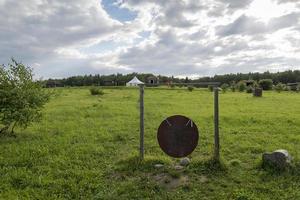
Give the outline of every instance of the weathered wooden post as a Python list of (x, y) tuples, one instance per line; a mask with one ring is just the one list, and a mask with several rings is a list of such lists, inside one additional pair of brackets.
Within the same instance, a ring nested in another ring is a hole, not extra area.
[(218, 161), (220, 160), (220, 150), (219, 133), (219, 89), (218, 87), (214, 87), (214, 159)]
[(144, 158), (144, 84), (139, 84), (140, 92), (140, 160), (143, 160)]

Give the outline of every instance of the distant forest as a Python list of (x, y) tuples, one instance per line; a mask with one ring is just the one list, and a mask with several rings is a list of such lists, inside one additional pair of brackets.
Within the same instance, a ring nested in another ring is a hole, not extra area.
[[(234, 82), (238, 82), (244, 80), (251, 80), (258, 81), (264, 79), (272, 79), (274, 84), (281, 83), (285, 84), (290, 83), (300, 82), (300, 70), (288, 70), (288, 71), (273, 73), (269, 72), (259, 73), (240, 73), (234, 74), (216, 75), (212, 77), (203, 77), (196, 79), (191, 80), (188, 77), (184, 78), (176, 78), (172, 76), (166, 76), (158, 75), (159, 80), (160, 84), (177, 83), (185, 83), (208, 82), (217, 82), (230, 84)], [(45, 87), (53, 87), (76, 86), (89, 86), (93, 85), (102, 86), (123, 86), (135, 76), (137, 76), (141, 81), (146, 82), (148, 77), (155, 76), (152, 74), (134, 73), (124, 75), (122, 74), (100, 75), (98, 74), (94, 75), (74, 76), (66, 78), (58, 79), (51, 79), (45, 80)]]

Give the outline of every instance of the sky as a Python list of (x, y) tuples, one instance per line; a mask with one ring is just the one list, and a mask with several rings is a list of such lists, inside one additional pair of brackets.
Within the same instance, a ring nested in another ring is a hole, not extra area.
[(216, 74), (259, 72), (269, 71), (273, 72), (300, 69), (300, 0), (172, 0), (166, 1), (158, 0), (23, 0), (0, 0), (0, 65), (9, 63), (11, 57), (33, 68), (36, 78), (59, 78), (87, 74), (104, 74), (121, 73), (125, 74), (133, 72), (158, 74), (182, 77), (191, 77), (212, 76)]

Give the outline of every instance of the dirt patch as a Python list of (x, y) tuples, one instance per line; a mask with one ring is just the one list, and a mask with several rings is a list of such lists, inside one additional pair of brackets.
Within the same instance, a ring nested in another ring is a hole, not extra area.
[(200, 175), (199, 181), (200, 183), (204, 183), (208, 182), (208, 178), (207, 177), (202, 175), (201, 177)]
[(163, 174), (158, 174), (153, 176), (153, 178), (160, 186), (164, 187), (169, 190), (177, 188), (181, 186), (184, 186), (188, 184), (189, 179), (187, 175), (182, 175), (178, 177), (173, 177), (170, 175), (166, 173), (161, 173)]

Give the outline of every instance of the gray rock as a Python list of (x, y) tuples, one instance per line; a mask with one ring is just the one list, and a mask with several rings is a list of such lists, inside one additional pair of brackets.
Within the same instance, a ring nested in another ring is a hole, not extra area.
[(155, 164), (154, 167), (158, 169), (163, 168), (164, 165), (162, 164)]
[(173, 168), (176, 170), (182, 170), (183, 168), (183, 166), (177, 165)]
[(190, 159), (186, 157), (184, 159), (183, 157), (180, 161), (180, 165), (182, 166), (186, 166), (190, 164)]
[(292, 158), (288, 152), (287, 150), (279, 149), (281, 150), (277, 150), (271, 153), (264, 153), (262, 156), (263, 164), (266, 164), (280, 169), (284, 169), (288, 166), (290, 165)]

